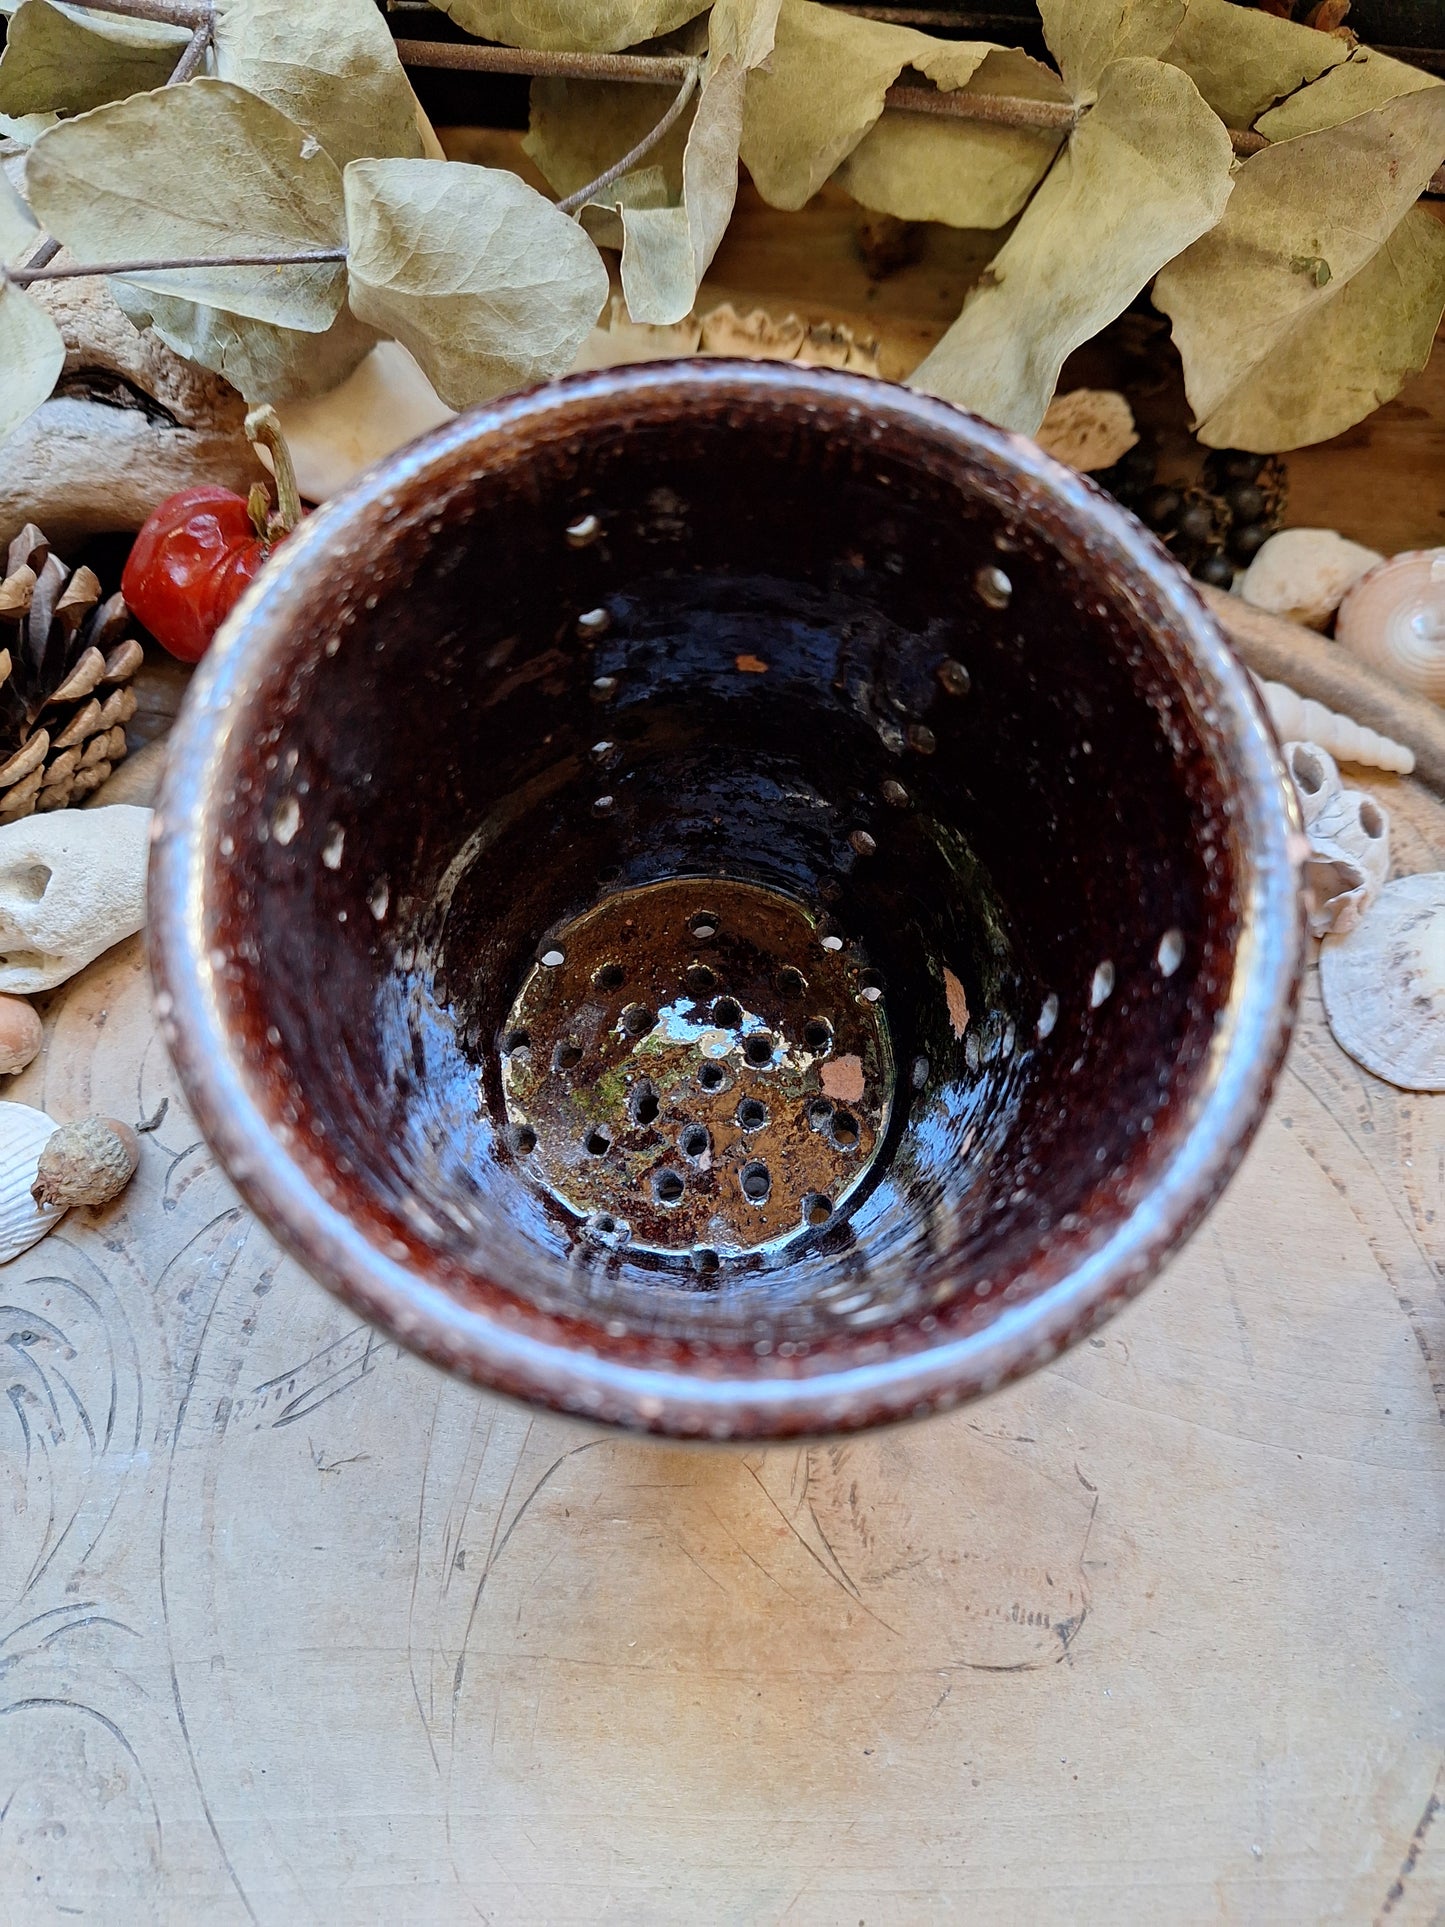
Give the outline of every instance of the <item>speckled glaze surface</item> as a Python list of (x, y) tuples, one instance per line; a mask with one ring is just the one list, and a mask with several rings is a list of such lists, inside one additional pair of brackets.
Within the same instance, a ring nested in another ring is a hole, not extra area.
[[(924, 396), (824, 370), (708, 360), (580, 376), (461, 418), (379, 467), (300, 529), (233, 614), (196, 676), (174, 736), (151, 866), (151, 937), (161, 1024), (203, 1131), (251, 1206), (318, 1279), (410, 1347), (483, 1385), (586, 1417), (687, 1438), (761, 1438), (852, 1429), (953, 1406), (1057, 1355), (1139, 1291), (1221, 1191), (1262, 1115), (1291, 1030), (1302, 940), (1289, 799), (1277, 745), (1248, 679), (1179, 570), (1129, 515), (1034, 447)], [(715, 1055), (729, 1083), (690, 1110), (691, 1049)], [(614, 946), (572, 969), (558, 938)], [(549, 956), (573, 1002), (549, 1001)]]

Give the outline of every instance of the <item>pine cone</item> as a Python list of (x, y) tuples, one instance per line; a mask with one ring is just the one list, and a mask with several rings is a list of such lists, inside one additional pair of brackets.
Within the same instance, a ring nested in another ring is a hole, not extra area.
[(127, 751), (124, 726), (136, 708), (135, 692), (126, 686), (144, 658), (139, 642), (122, 638), (130, 616), (119, 593), (102, 600), (99, 581), (88, 567), (72, 572), (54, 555), (40, 529), (28, 523), (10, 545), (5, 576), (0, 583), (0, 825), (37, 811), (64, 808), (100, 786)]

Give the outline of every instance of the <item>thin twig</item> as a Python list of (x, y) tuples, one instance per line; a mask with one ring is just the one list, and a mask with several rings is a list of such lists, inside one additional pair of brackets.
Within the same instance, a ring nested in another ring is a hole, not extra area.
[(45, 237), (29, 259), (19, 269), (8, 272), (6, 278), (20, 282), (21, 276), (40, 277), (42, 272), (61, 250), (61, 243), (50, 237)]
[(121, 261), (56, 268), (27, 266), (4, 270), (4, 278), (22, 287), (37, 282), (191, 269), (304, 265), (344, 262), (348, 257), (345, 248), (288, 253), (263, 253), (241, 254), (225, 257), (191, 257)]
[(395, 46), (403, 64), (419, 67), (490, 73), (681, 86), (694, 63), (687, 56), (647, 56), (616, 54), (546, 52), (499, 46), (397, 39)]
[(213, 27), (209, 16), (206, 21), (196, 27), (169, 78), (168, 85), (179, 85), (189, 80), (201, 65), (205, 58), (211, 42)]
[(661, 141), (683, 113), (697, 88), (699, 77), (698, 69), (694, 64), (665, 115), (638, 143), (593, 181), (556, 203), (562, 212), (572, 214), (594, 198), (596, 194), (624, 175)]
[(886, 90), (885, 107), (900, 111), (995, 124), (1011, 128), (1066, 133), (1071, 130), (1080, 116), (1071, 101), (1049, 101), (957, 91), (947, 92), (928, 87), (896, 85)]
[(88, 10), (123, 15), (194, 30), (203, 25), (210, 26), (211, 7), (196, 0), (72, 0), (72, 4)]

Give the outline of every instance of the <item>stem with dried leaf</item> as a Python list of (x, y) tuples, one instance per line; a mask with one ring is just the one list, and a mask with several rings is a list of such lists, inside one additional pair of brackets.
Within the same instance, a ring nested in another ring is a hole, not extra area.
[(588, 203), (601, 191), (623, 176), (663, 139), (685, 110), (699, 84), (699, 67), (693, 63), (670, 107), (659, 122), (632, 148), (594, 180), (556, 203), (562, 212), (572, 214)]

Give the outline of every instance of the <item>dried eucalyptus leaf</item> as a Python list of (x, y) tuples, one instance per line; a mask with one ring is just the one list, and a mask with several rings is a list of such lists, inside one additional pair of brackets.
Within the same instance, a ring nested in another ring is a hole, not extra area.
[[(893, 110), (881, 116), (836, 172), (836, 181), (861, 204), (904, 220), (938, 221), (961, 228), (990, 229), (1004, 225), (1019, 212), (1057, 153), (1064, 136)], [(1020, 52), (991, 51), (963, 91), (1044, 100), (1058, 100), (1064, 93), (1057, 74)]]
[(63, 368), (65, 357), (64, 339), (54, 321), (15, 285), (0, 280), (0, 442), (4, 441), (48, 399)]
[(1171, 318), (1200, 438), (1208, 444), (1270, 451), (1299, 446), (1339, 433), (1396, 393), (1409, 373), (1423, 364), (1445, 298), (1438, 231), (1428, 212), (1401, 229), (1445, 147), (1445, 87), (1400, 96), (1367, 115), (1263, 150), (1243, 164), (1224, 220), (1158, 276), (1153, 299)]
[(30, 254), (39, 241), (40, 231), (34, 217), (4, 170), (0, 168), (0, 265), (15, 266)]
[(190, 36), (186, 30), (142, 20), (99, 13), (77, 14), (45, 0), (21, 0), (10, 21), (4, 51), (0, 58), (0, 112), (14, 117), (46, 112), (75, 113), (165, 84)]
[(216, 0), (214, 34), (216, 73), (272, 103), (319, 141), (339, 168), (362, 156), (418, 157), (424, 152), (414, 97), (391, 36), (373, 0), (238, 0)]
[(774, 207), (800, 209), (862, 140), (882, 114), (885, 94), (905, 66), (913, 66), (945, 90), (964, 86), (994, 49), (986, 43), (943, 41), (913, 30), (842, 13), (810, 0), (784, 0), (777, 19), (775, 45), (765, 70), (754, 72), (747, 87), (741, 154), (761, 195)]
[(250, 404), (314, 397), (330, 390), (352, 373), (379, 338), (344, 305), (329, 328), (319, 334), (296, 331), (137, 288), (121, 278), (109, 282), (114, 299), (138, 329), (150, 328), (175, 352), (226, 378)]
[(435, 0), (439, 7), (470, 35), (530, 49), (573, 51), (618, 51), (675, 29), (705, 10), (706, 0), (573, 0), (561, 7), (553, 0)]
[(1126, 57), (1158, 57), (1164, 54), (1183, 21), (1186, 0), (1037, 0), (1046, 42), (1058, 63), (1065, 81), (1076, 100), (1093, 99), (1103, 72), (1114, 60)]
[(1249, 129), (1259, 115), (1346, 58), (1349, 50), (1344, 40), (1226, 0), (1188, 0), (1186, 16), (1165, 57), (1188, 74), (1208, 103), (1231, 128)]
[(968, 406), (998, 424), (1033, 434), (1042, 420), (1066, 356), (1122, 311), (1161, 266), (1218, 221), (1230, 194), (1231, 149), (1227, 133), (1180, 70), (1143, 57), (1116, 61), (1100, 81), (1098, 96), (950, 330), (910, 377), (910, 385)]
[[(596, 179), (661, 121), (675, 97), (676, 88), (624, 83), (538, 78), (531, 83), (529, 129), (521, 144), (559, 197), (566, 197)], [(696, 108), (695, 101), (646, 158), (646, 168), (660, 170), (668, 189), (667, 200), (681, 199), (683, 154)]]
[(702, 86), (684, 151), (681, 205), (674, 207), (621, 206), (623, 241), (621, 279), (629, 312), (634, 322), (666, 326), (690, 313), (700, 281), (724, 234), (735, 203), (748, 72), (769, 56), (773, 43), (780, 0), (715, 0), (709, 20), (709, 48)]
[[(278, 109), (229, 82), (203, 78), (110, 104), (56, 126), (38, 139), (27, 158), (27, 189), (37, 217), (83, 261), (207, 257), (344, 248), (346, 236), (340, 171), (317, 142)], [(345, 295), (343, 262), (273, 267), (176, 269), (129, 276), (135, 285), (277, 325), (319, 334), (332, 325)]]
[(13, 117), (0, 113), (0, 139), (12, 141), (22, 148), (29, 148), (41, 133), (57, 123), (58, 116), (53, 113), (39, 113)]
[(568, 369), (608, 297), (608, 275), (594, 245), (580, 228), (512, 173), (459, 163), (392, 159), (355, 161), (344, 172), (352, 307), (357, 317), (406, 345), (447, 405), (460, 408)]
[(1256, 130), (1274, 142), (1316, 132), (1370, 111), (1399, 96), (1443, 84), (1437, 78), (1417, 68), (1361, 46), (1344, 61), (1261, 117)]

